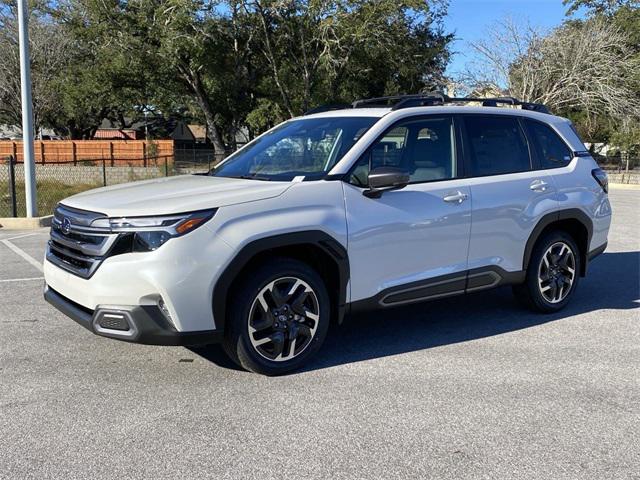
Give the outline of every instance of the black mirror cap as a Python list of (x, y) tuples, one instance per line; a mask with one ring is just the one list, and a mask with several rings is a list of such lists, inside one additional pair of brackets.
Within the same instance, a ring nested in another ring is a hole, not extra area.
[(372, 189), (378, 189), (401, 188), (405, 186), (409, 183), (410, 179), (408, 172), (395, 167), (378, 167), (370, 171), (368, 178), (369, 187)]

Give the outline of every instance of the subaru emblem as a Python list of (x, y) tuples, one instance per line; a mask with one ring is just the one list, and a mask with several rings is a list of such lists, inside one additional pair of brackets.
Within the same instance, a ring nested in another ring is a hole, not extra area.
[(67, 234), (70, 232), (71, 226), (71, 222), (68, 217), (64, 217), (61, 225), (61, 229), (63, 233)]

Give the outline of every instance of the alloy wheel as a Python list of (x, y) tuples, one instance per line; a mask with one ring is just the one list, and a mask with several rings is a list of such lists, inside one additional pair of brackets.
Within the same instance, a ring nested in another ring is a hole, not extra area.
[(300, 355), (308, 346), (315, 336), (320, 318), (319, 302), (316, 294), (308, 283), (299, 278), (293, 277), (282, 277), (271, 282), (261, 289), (251, 305), (248, 322), (249, 339), (256, 352), (266, 359), (278, 362), (290, 360)]
[(574, 253), (568, 244), (562, 242), (556, 242), (549, 247), (544, 254), (540, 263), (538, 271), (538, 282), (539, 290), (543, 297), (546, 301), (553, 304), (558, 303), (565, 299), (571, 290), (575, 279), (576, 271), (576, 261)]

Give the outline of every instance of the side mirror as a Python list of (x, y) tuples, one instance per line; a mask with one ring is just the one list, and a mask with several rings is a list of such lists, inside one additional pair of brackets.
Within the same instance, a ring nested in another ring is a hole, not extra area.
[(379, 167), (369, 171), (368, 180), (369, 188), (362, 193), (369, 198), (380, 198), (383, 192), (393, 190), (404, 188), (410, 181), (410, 177), (408, 173), (401, 169), (393, 167)]

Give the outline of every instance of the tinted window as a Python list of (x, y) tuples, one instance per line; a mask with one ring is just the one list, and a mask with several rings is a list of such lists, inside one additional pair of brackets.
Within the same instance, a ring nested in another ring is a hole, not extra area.
[(465, 118), (466, 132), (469, 146), (470, 176), (484, 176), (528, 171), (531, 167), (529, 153), (526, 139), (517, 119), (509, 117), (495, 116), (470, 116)]
[(360, 186), (366, 186), (368, 173), (371, 169), (383, 166), (391, 166), (403, 169), (410, 173), (410, 182), (414, 183), (455, 178), (456, 174), (456, 165), (454, 133), (453, 124), (451, 118), (431, 118), (433, 119), (405, 120), (388, 131), (368, 149), (367, 153), (362, 157), (354, 169), (351, 176), (351, 182)]
[(565, 166), (571, 161), (572, 156), (572, 152), (553, 130), (549, 127), (541, 123), (528, 120), (527, 125), (528, 131), (536, 149), (542, 168), (553, 168)]

